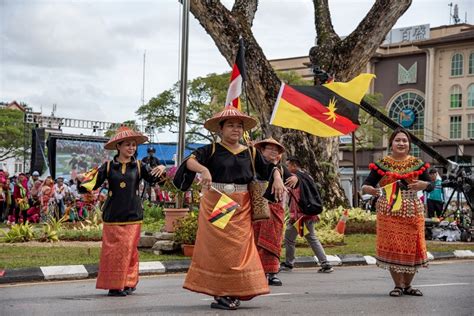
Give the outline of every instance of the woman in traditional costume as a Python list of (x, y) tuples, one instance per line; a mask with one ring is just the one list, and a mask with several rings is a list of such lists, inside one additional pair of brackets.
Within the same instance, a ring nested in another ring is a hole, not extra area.
[(85, 189), (92, 191), (98, 189), (107, 179), (109, 187), (108, 196), (102, 209), (103, 224), (102, 245), (96, 289), (109, 289), (108, 296), (125, 296), (135, 291), (138, 281), (139, 269), (139, 256), (137, 248), (140, 236), (141, 225), (143, 218), (143, 211), (138, 189), (140, 181), (143, 177), (147, 181), (152, 181), (164, 171), (165, 167), (161, 165), (154, 168), (149, 172), (134, 157), (138, 144), (144, 143), (148, 138), (140, 133), (132, 130), (123, 125), (112, 138), (105, 144), (104, 148), (110, 150), (117, 150), (118, 154), (110, 161), (103, 164), (98, 168), (85, 174), (78, 175), (77, 179), (82, 182), (79, 187), (81, 191)]
[[(263, 267), (265, 273), (268, 279), (268, 285), (281, 286), (283, 282), (276, 276), (280, 267), (280, 261), (281, 247), (283, 235), (284, 217), (285, 214), (282, 201), (275, 201), (274, 197), (269, 193), (264, 196), (269, 199), (270, 217), (268, 220), (261, 220), (253, 223), (255, 241), (257, 248)], [(271, 137), (258, 142), (254, 145), (262, 154), (266, 160), (274, 164), (279, 164), (282, 155), (285, 151), (285, 147)], [(286, 167), (280, 165), (280, 169), (285, 181), (290, 178), (296, 178), (297, 183), (297, 178), (290, 173)]]
[[(204, 127), (212, 132), (219, 133), (221, 141), (201, 147), (185, 160), (178, 171), (174, 182), (180, 189), (185, 190), (189, 187), (196, 173), (201, 173), (202, 195), (200, 203), (198, 225), (199, 225), (192, 262), (187, 274), (183, 287), (192, 291), (214, 296), (215, 302), (211, 303), (211, 308), (226, 309), (237, 309), (241, 300), (249, 300), (256, 296), (269, 293), (268, 283), (254, 241), (251, 216), (251, 206), (248, 185), (254, 177), (252, 165), (253, 159), (257, 175), (261, 178), (268, 179), (273, 176), (273, 191), (277, 200), (281, 199), (285, 188), (278, 169), (272, 164), (267, 162), (258, 151), (239, 143), (244, 133), (258, 124), (255, 120), (232, 107), (227, 107), (205, 122)], [(211, 223), (210, 216), (221, 197), (221, 191), (239, 204), (223, 229)]]
[[(398, 297), (403, 295), (422, 296), (422, 291), (411, 286), (414, 276), (420, 267), (426, 266), (428, 262), (424, 232), (424, 207), (417, 195), (418, 191), (426, 190), (431, 191), (432, 187), (428, 173), (429, 164), (422, 161), (418, 158), (408, 155), (411, 147), (411, 140), (409, 134), (401, 128), (395, 130), (390, 137), (391, 155), (385, 157), (375, 163), (369, 165), (371, 172), (361, 188), (363, 192), (376, 196), (380, 196), (376, 204), (377, 216), (377, 230), (376, 253), (377, 265), (382, 268), (388, 269), (395, 284), (395, 288), (388, 294)], [(381, 188), (376, 188), (378, 183)]]

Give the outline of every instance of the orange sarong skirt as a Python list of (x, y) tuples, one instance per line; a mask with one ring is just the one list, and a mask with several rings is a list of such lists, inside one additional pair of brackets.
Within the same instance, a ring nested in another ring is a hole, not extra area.
[(376, 253), (377, 265), (382, 268), (401, 273), (416, 273), (419, 268), (427, 265), (428, 260), (427, 255), (424, 228), (424, 208), (419, 199), (403, 200), (403, 205), (400, 211), (392, 212), (388, 209), (386, 199), (380, 198), (377, 203), (377, 226)]
[(127, 287), (136, 287), (138, 282), (139, 270), (139, 256), (137, 248), (140, 236), (141, 224), (136, 224), (114, 225), (104, 223), (102, 239), (102, 246), (100, 258), (99, 269), (96, 285), (96, 289), (110, 289), (121, 290)]
[(201, 199), (200, 205), (197, 236), (191, 265), (188, 271), (183, 287), (188, 290), (213, 296), (226, 296), (237, 297), (244, 301), (256, 296), (269, 293), (268, 281), (265, 276), (255, 244), (254, 240), (251, 217), (251, 206), (248, 192), (239, 192), (228, 195), (240, 205), (224, 229), (217, 228), (207, 220), (221, 195), (214, 191), (207, 191)]

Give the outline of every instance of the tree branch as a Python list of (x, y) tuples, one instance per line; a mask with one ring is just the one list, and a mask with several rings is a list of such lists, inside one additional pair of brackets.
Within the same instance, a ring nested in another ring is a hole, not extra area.
[(314, 8), (315, 21), (315, 25), (317, 36), (317, 45), (319, 46), (324, 44), (325, 45), (329, 42), (333, 45), (336, 41), (340, 40), (338, 35), (336, 33), (332, 24), (331, 17), (329, 9), (328, 0), (313, 0)]
[[(410, 7), (412, 0), (377, 0), (374, 4), (369, 12), (366, 16), (352, 33), (342, 41), (342, 50), (352, 52), (352, 56), (362, 56), (364, 52), (370, 51), (371, 52), (376, 50), (383, 41), (386, 35), (391, 29), (402, 14)], [(366, 62), (361, 62), (358, 64), (366, 64)]]
[(250, 28), (251, 26), (252, 28), (254, 17), (255, 19), (255, 14), (257, 10), (258, 4), (258, 0), (236, 0), (233, 7), (231, 12), (233, 16), (240, 16), (245, 19)]

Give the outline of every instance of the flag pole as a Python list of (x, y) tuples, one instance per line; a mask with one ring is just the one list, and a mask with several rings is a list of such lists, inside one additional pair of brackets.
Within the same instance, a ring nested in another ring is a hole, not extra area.
[(181, 61), (180, 84), (180, 99), (179, 122), (179, 126), (177, 158), (177, 164), (180, 165), (183, 160), (184, 155), (185, 143), (186, 116), (187, 96), (187, 78), (188, 62), (189, 22), (190, 0), (182, 0), (183, 9), (182, 16), (182, 30), (181, 53)]
[(355, 131), (351, 133), (352, 139), (352, 148), (353, 168), (353, 207), (358, 207), (358, 192), (357, 187), (358, 189), (357, 176), (357, 168), (356, 149), (356, 142)]

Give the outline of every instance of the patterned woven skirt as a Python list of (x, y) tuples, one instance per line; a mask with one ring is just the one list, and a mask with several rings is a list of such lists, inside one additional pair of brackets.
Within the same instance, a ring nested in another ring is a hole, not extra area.
[(258, 221), (253, 224), (256, 245), (265, 273), (278, 273), (280, 265), (281, 244), (282, 244), (284, 220), (284, 210), (281, 203), (269, 203), (271, 217), (267, 220)]
[(418, 199), (403, 200), (401, 210), (392, 213), (389, 209), (385, 199), (380, 198), (377, 203), (377, 230), (376, 253), (377, 265), (382, 268), (401, 273), (416, 273), (419, 267), (426, 266), (428, 261), (427, 256), (425, 237), (424, 214), (424, 207)]
[(254, 241), (251, 219), (251, 206), (248, 192), (241, 192), (228, 195), (240, 205), (224, 229), (219, 228), (211, 224), (208, 219), (221, 194), (208, 190), (201, 199), (200, 204), (197, 235), (192, 262), (187, 274), (183, 287), (189, 290), (214, 296), (228, 296), (237, 297), (244, 301), (256, 296), (269, 293), (269, 288)]
[(139, 256), (137, 248), (140, 236), (141, 224), (113, 225), (104, 224), (103, 228), (102, 245), (100, 258), (99, 269), (96, 285), (96, 289), (113, 289), (120, 290), (126, 287), (136, 287), (138, 282), (139, 268)]

